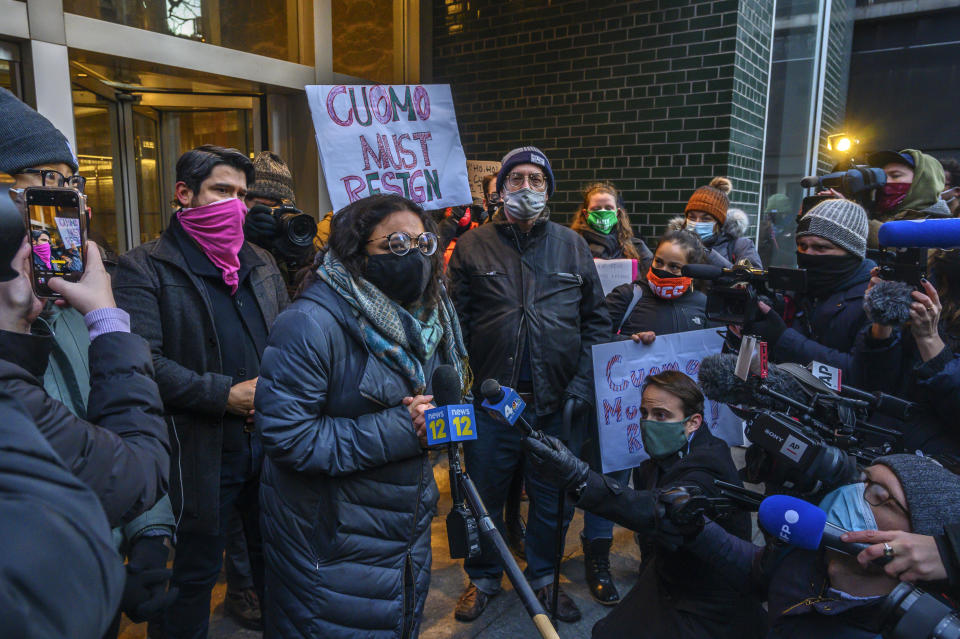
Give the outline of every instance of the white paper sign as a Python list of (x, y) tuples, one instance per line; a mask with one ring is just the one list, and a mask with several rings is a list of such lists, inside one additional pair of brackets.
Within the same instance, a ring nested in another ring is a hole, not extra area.
[(80, 246), (81, 242), (80, 225), (79, 219), (75, 218), (54, 217), (55, 222), (61, 238), (66, 248), (71, 248)]
[(469, 185), (474, 204), (482, 205), (484, 197), (483, 180), (487, 175), (498, 173), (501, 167), (501, 162), (497, 161), (486, 161), (466, 160)]
[(613, 289), (620, 285), (633, 282), (637, 278), (638, 272), (638, 267), (637, 260), (631, 259), (613, 259), (607, 260), (595, 258), (594, 261), (601, 283), (604, 295), (608, 295)]
[[(592, 351), (598, 425), (603, 473), (635, 467), (650, 456), (644, 450), (639, 426), (640, 420), (641, 389), (647, 377), (668, 370), (678, 370), (697, 380), (701, 361), (706, 356), (720, 352), (723, 340), (716, 328), (659, 336), (648, 346), (627, 340), (594, 346)], [(733, 445), (743, 445), (743, 422), (724, 404), (706, 399), (704, 420), (711, 433)]]
[(840, 392), (841, 388), (841, 369), (815, 361), (811, 363), (811, 371), (813, 375), (827, 386), (836, 392)]
[(371, 86), (313, 85), (305, 87), (313, 121), (327, 187), (334, 210), (375, 193), (393, 193), (409, 198), (427, 209), (439, 209), (472, 203), (464, 153), (461, 144), (449, 85), (375, 85)]

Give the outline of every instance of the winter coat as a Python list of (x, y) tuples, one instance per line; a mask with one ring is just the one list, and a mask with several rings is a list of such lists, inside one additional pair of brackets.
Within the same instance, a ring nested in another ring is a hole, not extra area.
[[(645, 279), (641, 278), (634, 283), (621, 285), (612, 290), (606, 297), (606, 304), (611, 317), (611, 326), (615, 334), (622, 323), (619, 334), (625, 337), (644, 331), (652, 331), (658, 335), (662, 335), (703, 329), (712, 325), (705, 315), (706, 295), (701, 292), (690, 289), (679, 298), (671, 300), (662, 299), (653, 293)], [(633, 298), (635, 287), (640, 287), (641, 297), (627, 319), (623, 321), (626, 310)]]
[[(744, 236), (749, 226), (749, 221), (745, 215), (737, 211), (730, 211), (720, 231), (703, 241), (707, 263), (724, 268), (728, 268), (739, 261), (745, 258), (757, 268), (764, 268), (753, 240)], [(677, 217), (670, 220), (668, 224), (668, 230), (679, 230), (685, 227), (685, 218)]]
[[(367, 351), (351, 308), (324, 282), (316, 281), (276, 320), (264, 353), (256, 396), (256, 422), (266, 453), (261, 483), (261, 523), (266, 568), (265, 637), (382, 638), (415, 638), (429, 585), (431, 557), (431, 521), (435, 514), (438, 494), (427, 452), (421, 448), (402, 398), (412, 394), (408, 381)], [(431, 380), (436, 358), (423, 363), (426, 380)]]
[(0, 391), (0, 535), (5, 549), (0, 556), (0, 608), (3, 612), (3, 628), (0, 632), (4, 637), (31, 638), (66, 637), (81, 639), (97, 639), (103, 636), (117, 613), (124, 587), (126, 571), (111, 542), (109, 525), (100, 498), (65, 466), (64, 462), (28, 415), (29, 410), (4, 391)]
[[(657, 545), (649, 536), (655, 529), (658, 517), (656, 499), (653, 490), (679, 486), (698, 486), (707, 496), (719, 496), (714, 478), (742, 486), (727, 443), (712, 435), (705, 425), (695, 434), (683, 456), (678, 454), (664, 461), (645, 460), (638, 469), (634, 479), (635, 490), (592, 472), (576, 506), (611, 520), (640, 533), (643, 560), (639, 580), (634, 589), (608, 617), (599, 621), (593, 630), (593, 637), (635, 636), (636, 624), (644, 624), (645, 636), (657, 639), (662, 637), (699, 639), (705, 636), (739, 638), (759, 637), (762, 626), (762, 610), (757, 598), (743, 597), (728, 586), (722, 574), (698, 557), (683, 549), (671, 552)], [(741, 511), (722, 519), (722, 525), (727, 532), (742, 539), (750, 539), (751, 527), (749, 513)], [(671, 618), (678, 615), (693, 618), (688, 624), (676, 624)], [(685, 628), (685, 632), (672, 633), (677, 625)], [(643, 601), (635, 601), (637, 591), (643, 593)]]
[(770, 360), (776, 363), (793, 362), (805, 365), (815, 361), (843, 369), (843, 376), (849, 376), (852, 370), (853, 350), (858, 334), (869, 322), (863, 309), (863, 297), (870, 278), (870, 271), (876, 264), (868, 259), (864, 259), (859, 269), (833, 292), (822, 298), (801, 297), (798, 302), (798, 311), (792, 322), (792, 326), (786, 329), (771, 350)]
[(17, 398), (68, 469), (98, 495), (111, 525), (126, 523), (153, 506), (167, 491), (170, 454), (167, 429), (162, 418), (162, 407), (148, 348), (143, 339), (130, 333), (110, 332), (98, 336), (89, 346), (90, 378), (87, 419), (79, 418), (65, 405), (49, 396), (41, 383), (53, 345), (53, 337), (0, 331), (0, 389)]
[(475, 380), (474, 395), (480, 398), (479, 387), (483, 380), (492, 378), (513, 388), (519, 378), (523, 354), (520, 347), (528, 343), (537, 414), (544, 415), (558, 411), (566, 394), (593, 404), (592, 345), (609, 341), (610, 324), (597, 271), (586, 242), (574, 231), (549, 221), (546, 214), (539, 219), (525, 236), (499, 215), (493, 221), (463, 235), (458, 242), (448, 268), (455, 303)]
[[(608, 234), (601, 234), (589, 228), (583, 228), (575, 231), (585, 239), (592, 255), (596, 259), (626, 259), (617, 234), (616, 228)], [(641, 272), (647, 270), (653, 258), (653, 254), (642, 239), (634, 236), (632, 243), (639, 256), (638, 265)]]
[[(187, 264), (171, 225), (159, 238), (135, 248), (120, 258), (113, 280), (114, 295), (118, 305), (130, 314), (132, 331), (145, 338), (150, 346), (165, 413), (176, 437), (177, 449), (171, 458), (171, 499), (175, 513), (179, 513), (179, 530), (204, 534), (217, 534), (219, 529), (220, 464), (223, 441), (222, 422), (233, 377), (222, 373), (221, 350), (232, 346), (220, 342), (215, 327), (212, 306), (204, 284)], [(288, 299), (284, 281), (269, 253), (245, 241), (240, 252), (241, 262), (252, 266), (248, 278), (265, 325), (269, 327)]]

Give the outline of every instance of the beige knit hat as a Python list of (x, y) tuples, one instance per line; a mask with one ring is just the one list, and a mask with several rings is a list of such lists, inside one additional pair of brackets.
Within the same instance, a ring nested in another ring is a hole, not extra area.
[(296, 206), (293, 180), (290, 170), (280, 156), (270, 151), (261, 151), (253, 161), (255, 172), (255, 181), (248, 189), (248, 195), (262, 197), (282, 201)]

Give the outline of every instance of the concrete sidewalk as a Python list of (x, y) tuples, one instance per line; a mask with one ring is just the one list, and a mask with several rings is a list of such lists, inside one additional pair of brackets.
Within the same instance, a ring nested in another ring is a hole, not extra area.
[[(441, 495), (437, 515), (432, 526), (432, 545), (433, 555), (431, 588), (428, 596), (420, 635), (421, 639), (457, 638), (510, 639), (539, 636), (509, 581), (504, 578), (504, 590), (492, 600), (481, 617), (469, 624), (456, 621), (453, 616), (454, 606), (468, 582), (460, 561), (451, 561), (448, 553), (445, 520), (451, 506), (446, 458), (433, 467)], [(562, 587), (575, 601), (583, 613), (582, 621), (574, 624), (560, 623), (558, 633), (562, 639), (588, 638), (593, 624), (611, 610), (594, 602), (583, 583), (584, 571), (579, 535), (583, 525), (583, 514), (578, 509), (568, 532), (565, 558), (561, 571)], [(616, 526), (611, 557), (612, 573), (622, 597), (629, 590), (635, 580), (639, 563), (639, 551), (629, 531)], [(258, 639), (262, 634), (244, 629), (223, 614), (223, 603), (226, 587), (222, 579), (213, 592), (209, 638), (214, 639)], [(124, 639), (145, 639), (147, 624), (132, 624), (125, 618), (120, 637)]]

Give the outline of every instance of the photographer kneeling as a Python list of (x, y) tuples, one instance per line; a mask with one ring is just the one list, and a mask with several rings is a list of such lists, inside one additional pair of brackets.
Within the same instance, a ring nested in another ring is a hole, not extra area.
[(849, 200), (831, 199), (814, 206), (799, 222), (796, 235), (798, 266), (807, 272), (807, 291), (797, 291), (786, 320), (764, 303), (760, 302), (761, 318), (743, 327), (744, 333), (760, 336), (769, 345), (770, 361), (777, 363), (794, 362), (806, 365), (815, 360), (842, 369), (847, 376), (853, 357), (852, 352), (858, 334), (868, 322), (863, 306), (863, 298), (874, 263), (865, 257), (868, 227), (866, 210)]
[[(747, 594), (760, 593), (767, 602), (771, 637), (876, 639), (883, 621), (882, 604), (899, 581), (872, 563), (865, 567), (855, 557), (830, 550), (801, 550), (774, 540), (763, 548), (734, 537), (714, 522), (708, 522), (701, 533), (684, 548), (726, 576), (729, 584)], [(828, 522), (850, 531), (905, 531), (927, 536), (942, 534), (945, 526), (960, 522), (960, 478), (929, 459), (913, 455), (897, 454), (878, 458), (863, 473), (861, 482), (840, 487), (827, 495), (820, 503)], [(907, 552), (905, 543), (889, 543), (885, 555), (894, 559), (886, 566), (903, 571), (915, 562), (897, 563), (899, 554)], [(929, 592), (938, 592), (939, 583), (925, 583), (921, 586)], [(860, 535), (844, 535), (847, 541), (863, 541)], [(873, 559), (876, 553), (869, 548), (860, 554), (867, 553)]]
[[(762, 636), (762, 612), (758, 600), (742, 596), (724, 582), (722, 575), (709, 564), (681, 548), (686, 531), (676, 528), (665, 515), (672, 500), (684, 493), (676, 488), (695, 486), (706, 495), (717, 496), (714, 478), (741, 485), (727, 444), (712, 435), (703, 423), (704, 396), (691, 378), (677, 371), (668, 371), (646, 378), (641, 405), (641, 431), (644, 448), (652, 457), (639, 466), (634, 484), (643, 489), (633, 490), (595, 472), (551, 436), (542, 441), (531, 437), (524, 440), (529, 462), (541, 478), (569, 491), (576, 506), (611, 520), (639, 533), (642, 540), (642, 563), (639, 581), (614, 610), (593, 627), (593, 637), (635, 636), (642, 624), (644, 637), (677, 639), (682, 637), (743, 638)], [(725, 533), (747, 541), (751, 531), (750, 517), (743, 511), (721, 521)]]

